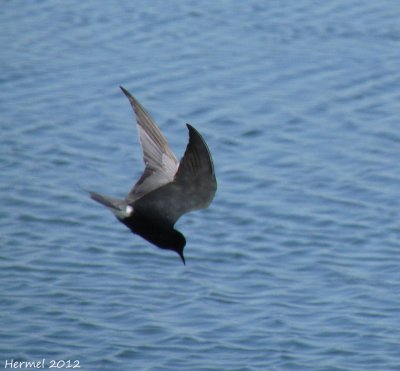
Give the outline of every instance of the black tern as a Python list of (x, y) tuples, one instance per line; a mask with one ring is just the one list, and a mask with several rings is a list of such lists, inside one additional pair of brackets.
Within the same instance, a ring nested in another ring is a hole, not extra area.
[(143, 151), (145, 170), (125, 199), (118, 199), (102, 195), (95, 192), (90, 192), (91, 198), (110, 209), (118, 220), (129, 228), (133, 233), (138, 235), (162, 249), (172, 250), (178, 253), (184, 265), (185, 263), (183, 251), (186, 244), (186, 240), (182, 233), (174, 228), (175, 223), (182, 215), (191, 211), (208, 207), (216, 194), (217, 185), (212, 158), (206, 143), (197, 130), (187, 123), (189, 133), (189, 140), (183, 158), (178, 162), (167, 141), (154, 121), (138, 101), (125, 89), (121, 86), (120, 88), (129, 100), (135, 114), (140, 141)]

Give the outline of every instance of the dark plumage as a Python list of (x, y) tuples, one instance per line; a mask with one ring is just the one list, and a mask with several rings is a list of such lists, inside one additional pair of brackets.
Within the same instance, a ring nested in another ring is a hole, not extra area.
[(173, 227), (182, 214), (195, 210), (205, 208), (210, 204), (215, 194), (217, 186), (211, 155), (203, 138), (191, 125), (187, 124), (189, 131), (189, 141), (182, 160), (178, 162), (162, 133), (150, 116), (133, 96), (125, 89), (121, 87), (135, 112), (140, 141), (143, 149), (145, 166), (144, 172), (125, 199), (121, 200), (91, 192), (91, 198), (109, 208), (119, 220), (135, 233), (162, 249), (168, 249), (177, 252), (185, 265), (183, 250), (186, 243), (185, 237)]

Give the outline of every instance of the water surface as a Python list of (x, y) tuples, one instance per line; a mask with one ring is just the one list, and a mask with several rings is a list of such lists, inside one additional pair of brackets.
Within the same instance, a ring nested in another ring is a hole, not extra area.
[[(341, 0), (326, 2), (307, 0), (300, 2), (169, 2), (155, 1), (83, 2), (79, 1), (3, 2), (1, 14), (0, 139), (0, 368), (9, 360), (80, 360), (81, 370), (396, 370), (400, 363), (400, 272), (399, 268), (400, 204), (400, 103), (400, 2)], [(186, 121), (192, 123), (204, 136), (213, 154), (219, 187), (211, 208), (184, 216), (177, 225), (187, 238), (185, 267), (175, 254), (154, 248), (118, 223), (111, 214), (88, 198), (85, 188), (122, 198), (142, 172), (143, 164), (132, 112), (118, 85), (126, 87), (149, 109), (180, 158), (187, 143)]]

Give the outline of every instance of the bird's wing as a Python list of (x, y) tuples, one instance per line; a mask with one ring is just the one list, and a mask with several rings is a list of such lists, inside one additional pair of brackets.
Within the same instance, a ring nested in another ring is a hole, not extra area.
[(160, 218), (172, 225), (184, 214), (194, 210), (206, 208), (210, 203), (214, 197), (217, 186), (212, 159), (206, 143), (200, 134), (191, 125), (187, 124), (189, 131), (189, 141), (183, 157), (180, 162), (178, 170), (173, 181), (153, 191), (135, 202), (134, 206), (142, 210)]
[(128, 194), (127, 199), (132, 202), (140, 198), (146, 194), (172, 181), (178, 169), (178, 161), (170, 148), (167, 141), (151, 117), (134, 97), (125, 89), (122, 86), (121, 89), (127, 97), (135, 113), (140, 142), (143, 150), (143, 157), (145, 165), (145, 169), (141, 177)]

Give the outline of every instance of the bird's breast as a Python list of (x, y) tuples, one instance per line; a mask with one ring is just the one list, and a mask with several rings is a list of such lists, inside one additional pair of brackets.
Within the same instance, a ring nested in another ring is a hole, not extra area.
[(155, 245), (161, 248), (165, 249), (169, 249), (173, 247), (175, 241), (174, 238), (174, 229), (167, 224), (160, 221), (155, 218), (150, 218), (146, 216), (141, 215), (135, 211), (130, 217), (126, 218), (122, 221), (132, 232), (140, 236)]

